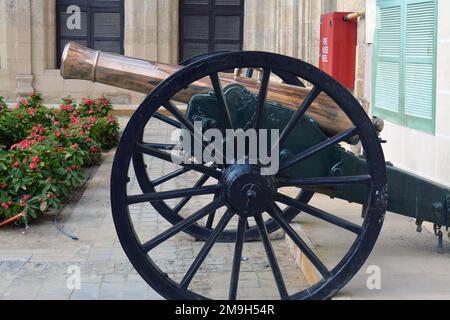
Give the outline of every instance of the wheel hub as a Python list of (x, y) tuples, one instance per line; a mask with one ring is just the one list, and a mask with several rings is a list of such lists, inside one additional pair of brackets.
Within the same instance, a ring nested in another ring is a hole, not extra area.
[(235, 165), (228, 168), (225, 172), (223, 180), (224, 188), (224, 196), (228, 208), (237, 214), (248, 217), (263, 213), (271, 203), (273, 195), (276, 190), (274, 181), (271, 176), (262, 176), (259, 167), (248, 165)]

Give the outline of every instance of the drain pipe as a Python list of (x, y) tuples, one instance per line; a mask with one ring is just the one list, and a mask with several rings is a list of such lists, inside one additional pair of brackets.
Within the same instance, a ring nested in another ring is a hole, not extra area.
[(344, 17), (344, 21), (349, 21), (357, 19), (361, 17), (361, 18), (365, 17), (366, 13), (366, 10), (361, 10), (363, 11), (351, 13), (345, 16)]

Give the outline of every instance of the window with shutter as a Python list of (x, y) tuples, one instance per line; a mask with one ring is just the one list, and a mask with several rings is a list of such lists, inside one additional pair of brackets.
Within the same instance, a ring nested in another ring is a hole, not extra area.
[(401, 125), (431, 133), (435, 133), (435, 90), (436, 56), (437, 10), (437, 0), (377, 0), (378, 25), (374, 51), (373, 105), (375, 114), (388, 120)]
[(242, 49), (243, 41), (244, 0), (180, 0), (180, 62), (200, 54), (217, 51), (236, 51)]
[[(57, 28), (57, 58), (59, 68), (61, 55), (66, 44), (70, 41), (74, 41), (91, 48), (108, 52), (124, 54), (124, 0), (57, 0), (56, 6)], [(74, 26), (73, 21), (75, 12), (67, 9), (73, 6), (77, 6), (81, 12), (81, 21), (80, 28)]]

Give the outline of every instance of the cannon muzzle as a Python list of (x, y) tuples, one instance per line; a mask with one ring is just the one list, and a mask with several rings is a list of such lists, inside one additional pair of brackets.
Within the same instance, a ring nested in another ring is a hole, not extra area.
[(180, 67), (163, 64), (99, 51), (90, 49), (82, 46), (74, 42), (70, 42), (66, 46), (64, 50), (61, 62), (61, 76), (65, 79), (75, 79), (84, 80), (101, 83), (146, 94), (150, 93), (159, 83), (180, 69)]

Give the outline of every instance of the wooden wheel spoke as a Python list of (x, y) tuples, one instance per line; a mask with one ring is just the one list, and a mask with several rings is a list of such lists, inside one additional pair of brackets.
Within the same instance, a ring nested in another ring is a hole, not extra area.
[(153, 239), (142, 245), (142, 249), (147, 253), (157, 247), (157, 246), (171, 238), (177, 234), (185, 230), (196, 223), (203, 218), (212, 212), (222, 207), (225, 204), (221, 201), (217, 201), (210, 204), (189, 217), (184, 219), (183, 220), (166, 231)]
[(278, 179), (278, 187), (297, 187), (301, 188), (311, 186), (323, 186), (346, 185), (367, 185), (371, 183), (372, 179), (370, 175), (360, 175), (356, 176), (352, 176), (330, 177), (310, 178), (300, 179)]
[(180, 287), (186, 289), (188, 288), (191, 282), (198, 270), (201, 266), (207, 257), (216, 242), (230, 221), (234, 214), (229, 211), (227, 211), (224, 215), (206, 243), (205, 244), (181, 282)]
[(163, 106), (179, 121), (179, 122), (182, 126), (183, 129), (183, 127), (187, 129), (193, 136), (194, 134), (194, 127), (192, 123), (175, 105), (171, 104), (167, 104)]
[[(187, 129), (190, 134), (193, 138), (194, 139), (194, 143), (197, 143), (201, 145), (206, 149), (211, 152), (211, 147), (208, 142), (204, 141), (203, 141), (202, 137), (199, 137), (197, 133), (196, 135), (195, 129), (193, 124), (175, 105), (171, 104), (167, 105), (165, 105), (165, 108), (181, 123), (183, 127)], [(224, 155), (220, 152), (216, 152), (216, 158), (219, 159), (224, 159)]]
[[(214, 224), (214, 221), (216, 216), (216, 212), (212, 212), (208, 217), (205, 227), (208, 229), (212, 229)], [(214, 201), (220, 199), (220, 194), (216, 193), (215, 198), (214, 196)]]
[(321, 91), (318, 87), (314, 87), (310, 92), (301, 105), (297, 110), (283, 131), (275, 147), (282, 147), (289, 137), (293, 130), (297, 127), (300, 120), (305, 114), (316, 98), (320, 95)]
[(149, 143), (145, 143), (145, 142), (141, 144), (146, 147), (161, 150), (165, 150), (167, 151), (176, 150), (177, 145), (175, 144), (165, 144)]
[(155, 187), (156, 187), (169, 181), (173, 179), (191, 171), (191, 170), (184, 168), (182, 168), (164, 176), (157, 179), (152, 182), (152, 186)]
[(261, 214), (254, 217), (258, 227), (267, 256), (275, 279), (275, 281), (279, 291), (281, 299), (285, 300), (289, 300), (289, 295), (279, 266), (272, 245), (270, 241), (264, 221)]
[(214, 194), (218, 192), (222, 187), (221, 185), (214, 185), (216, 186), (198, 187), (160, 192), (156, 192), (140, 195), (128, 196), (128, 204), (130, 205), (148, 202), (165, 201), (163, 200), (177, 199), (185, 197), (192, 197), (196, 196)]
[(228, 106), (228, 104), (225, 97), (218, 73), (214, 73), (210, 75), (211, 82), (213, 86), (214, 90), (218, 103), (219, 106), (223, 113), (226, 122), (227, 128), (228, 129), (234, 129), (233, 125), (230, 110)]
[(266, 67), (263, 71), (263, 77), (261, 83), (260, 91), (259, 91), (257, 107), (256, 112), (256, 116), (255, 120), (254, 129), (259, 130), (260, 128), (266, 102), (268, 93), (269, 85), (271, 74), (271, 69), (267, 68)]
[(230, 284), (229, 293), (229, 300), (236, 300), (240, 273), (242, 257), (243, 245), (245, 240), (245, 236), (246, 228), (248, 224), (247, 219), (239, 217), (239, 222), (236, 237), (236, 241), (234, 253), (233, 264), (232, 268)]
[(328, 213), (324, 211), (301, 202), (295, 200), (282, 194), (278, 193), (275, 200), (284, 204), (297, 209), (312, 216), (327, 222), (351, 232), (360, 235), (363, 231), (362, 227), (349, 221), (343, 219)]
[(213, 227), (216, 214), (216, 212), (212, 212), (214, 213), (211, 213), (208, 217), (207, 223), (206, 223), (205, 227), (208, 229), (212, 229)]
[(176, 128), (181, 129), (183, 128), (183, 125), (179, 122), (173, 119), (162, 114), (157, 112), (157, 113), (154, 114), (153, 117), (159, 120)]
[(292, 167), (293, 166), (312, 157), (323, 150), (346, 140), (356, 135), (357, 135), (357, 128), (353, 128), (326, 140), (323, 142), (301, 153), (286, 163), (281, 166), (280, 171), (281, 172)]
[(282, 210), (275, 204), (273, 204), (272, 208), (268, 211), (271, 216), (280, 226), (292, 240), (302, 252), (309, 260), (315, 267), (323, 277), (325, 280), (329, 278), (331, 274), (327, 268), (315, 254), (300, 237), (290, 225), (286, 222), (282, 216)]
[[(186, 205), (192, 198), (191, 196), (187, 196), (182, 199), (173, 210), (175, 213), (179, 213)], [(208, 175), (203, 175), (196, 183), (194, 186), (194, 188), (198, 188), (204, 186), (204, 184), (208, 181), (209, 177)]]
[(161, 150), (154, 149), (146, 146), (142, 144), (137, 144), (135, 151), (138, 152), (149, 155), (167, 162), (182, 166), (185, 168), (198, 172), (206, 174), (211, 177), (218, 179), (223, 175), (218, 171), (213, 168), (207, 167), (203, 165), (192, 163), (186, 164), (184, 160), (176, 156)]

